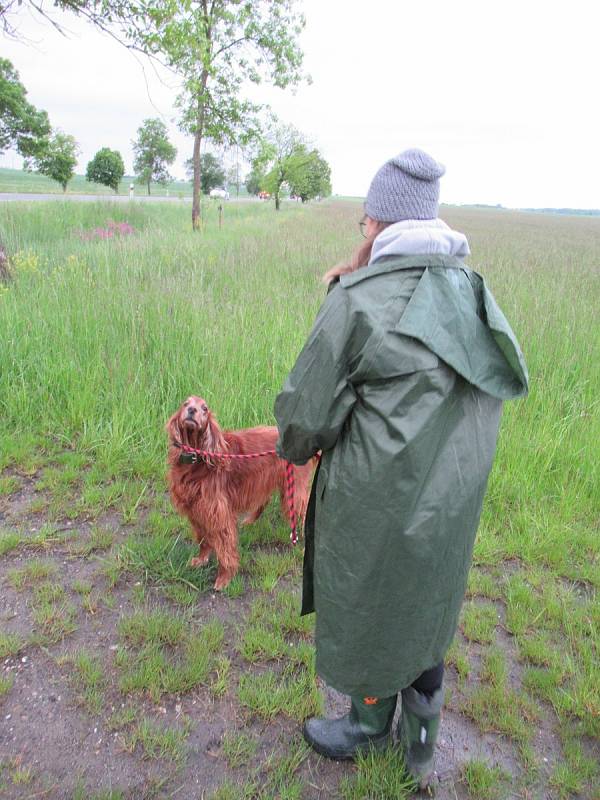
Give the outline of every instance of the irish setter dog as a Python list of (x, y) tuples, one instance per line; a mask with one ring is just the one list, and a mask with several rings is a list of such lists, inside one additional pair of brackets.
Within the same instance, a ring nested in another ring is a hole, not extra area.
[[(196, 464), (180, 463), (181, 445), (216, 453), (247, 454), (273, 450), (278, 436), (277, 427), (258, 427), (235, 431), (222, 431), (202, 397), (190, 396), (168, 421), (166, 428), (170, 438), (168, 458), (169, 469), (167, 477), (172, 501), (177, 511), (189, 519), (195, 539), (199, 546), (199, 555), (191, 560), (191, 565), (196, 567), (207, 564), (213, 550), (218, 561), (215, 589), (220, 590), (227, 586), (238, 570), (237, 522), (240, 515), (245, 514), (243, 522), (249, 524), (257, 520), (277, 489), (280, 494), (282, 511), (285, 518), (290, 519), (286, 501), (286, 463), (274, 454), (252, 459), (224, 459), (212, 458), (200, 459)], [(295, 507), (299, 524), (303, 521), (308, 499), (309, 483), (314, 465), (312, 461), (303, 466), (294, 467), (295, 489)]]

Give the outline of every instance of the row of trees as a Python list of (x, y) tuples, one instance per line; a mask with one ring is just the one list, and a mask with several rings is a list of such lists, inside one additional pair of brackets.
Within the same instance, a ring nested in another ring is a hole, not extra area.
[[(74, 137), (59, 130), (52, 130), (47, 113), (34, 107), (27, 99), (27, 92), (11, 62), (6, 59), (0, 59), (0, 153), (12, 147), (23, 156), (26, 169), (36, 171), (58, 182), (65, 190), (75, 171), (79, 149)], [(88, 165), (87, 174), (88, 179), (103, 183), (116, 189), (124, 171), (123, 161), (119, 153), (103, 147)]]
[[(0, 59), (0, 152), (7, 147), (15, 147), (25, 159), (25, 167), (57, 181), (65, 191), (75, 171), (79, 149), (74, 137), (59, 130), (52, 130), (46, 112), (35, 109), (27, 100), (27, 92), (9, 60)], [(297, 129), (270, 117), (266, 125), (256, 132), (245, 150), (252, 161), (252, 169), (246, 180), (246, 188), (251, 195), (264, 191), (274, 196), (278, 210), (283, 187), (304, 201), (320, 196), (326, 196), (331, 192), (329, 166), (316, 149), (311, 147)], [(132, 143), (135, 156), (134, 169), (137, 181), (146, 185), (150, 195), (152, 183), (165, 184), (173, 180), (168, 168), (176, 158), (177, 150), (169, 140), (166, 126), (158, 117), (144, 120), (137, 132), (137, 137)], [(88, 180), (106, 185), (116, 191), (125, 171), (123, 159), (118, 151), (103, 147), (87, 165), (86, 176)], [(221, 160), (210, 151), (200, 156), (201, 189), (206, 195), (213, 188), (229, 182), (239, 184), (239, 162), (228, 174)], [(186, 162), (187, 173), (194, 181), (195, 173), (194, 158)]]
[[(243, 96), (247, 82), (256, 84), (266, 80), (281, 88), (297, 84), (306, 78), (302, 71), (303, 56), (298, 39), (305, 25), (304, 17), (297, 9), (297, 0), (153, 0), (152, 4), (144, 0), (66, 0), (55, 0), (54, 4), (86, 18), (99, 28), (118, 38), (126, 46), (161, 62), (180, 79), (181, 91), (177, 99), (180, 129), (193, 137), (192, 167), (193, 177), (192, 226), (196, 229), (200, 228), (201, 152), (205, 141), (218, 146), (225, 144), (244, 146), (259, 135), (258, 106)], [(0, 22), (13, 36), (19, 33), (10, 16), (10, 11), (28, 5), (34, 13), (45, 13), (38, 0), (10, 0), (0, 6)]]

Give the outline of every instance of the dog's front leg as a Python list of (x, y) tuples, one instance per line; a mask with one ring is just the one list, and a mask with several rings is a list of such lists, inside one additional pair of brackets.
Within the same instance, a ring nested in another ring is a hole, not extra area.
[(197, 557), (193, 557), (190, 562), (190, 566), (195, 567), (203, 566), (207, 564), (213, 551), (213, 547), (209, 545), (200, 527), (192, 522), (192, 527), (195, 539), (199, 544), (199, 553)]
[(215, 539), (214, 548), (219, 565), (214, 588), (217, 590), (222, 590), (228, 585), (239, 569), (239, 557), (237, 545), (237, 528), (235, 516), (229, 520), (225, 529), (221, 531), (217, 538)]

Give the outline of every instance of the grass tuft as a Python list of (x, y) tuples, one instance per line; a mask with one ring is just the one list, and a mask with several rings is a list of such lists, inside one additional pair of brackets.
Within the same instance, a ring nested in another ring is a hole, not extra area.
[(221, 744), (222, 751), (230, 769), (234, 769), (248, 765), (255, 755), (258, 747), (258, 741), (249, 735), (242, 732), (229, 732), (224, 735)]
[(151, 759), (162, 758), (171, 760), (178, 764), (184, 760), (187, 751), (186, 742), (189, 732), (189, 726), (179, 729), (161, 728), (149, 720), (144, 718), (128, 733), (123, 735), (123, 743), (126, 750), (132, 754), (138, 747), (141, 751), (143, 759)]
[(340, 794), (343, 800), (363, 800), (367, 798), (375, 800), (406, 800), (414, 794), (415, 782), (406, 772), (403, 761), (395, 748), (389, 747), (382, 751), (376, 751), (372, 750), (359, 754), (355, 762), (357, 770), (353, 776), (344, 776), (339, 784)]
[(21, 536), (16, 531), (0, 532), (0, 557), (15, 549), (21, 544), (22, 540)]
[(21, 636), (17, 634), (0, 632), (0, 659), (4, 659), (8, 656), (15, 656), (24, 648), (25, 643)]
[(245, 707), (262, 718), (270, 720), (280, 713), (300, 722), (310, 716), (317, 715), (322, 712), (322, 699), (316, 687), (314, 677), (308, 669), (288, 667), (280, 674), (269, 671), (256, 675), (241, 675), (238, 689), (238, 701)]
[(491, 767), (483, 761), (474, 759), (466, 763), (462, 769), (462, 778), (470, 798), (474, 800), (502, 800), (508, 795), (510, 776), (498, 767)]

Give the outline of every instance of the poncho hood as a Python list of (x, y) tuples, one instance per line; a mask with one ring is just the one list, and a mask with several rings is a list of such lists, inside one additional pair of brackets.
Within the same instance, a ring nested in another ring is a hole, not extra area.
[(368, 266), (341, 278), (342, 286), (349, 287), (382, 273), (425, 267), (416, 288), (395, 328), (396, 332), (416, 339), (450, 366), (468, 382), (494, 397), (504, 400), (525, 396), (528, 390), (528, 374), (524, 358), (514, 333), (481, 275), (467, 268), (460, 257), (447, 255), (424, 255), (382, 256)]

